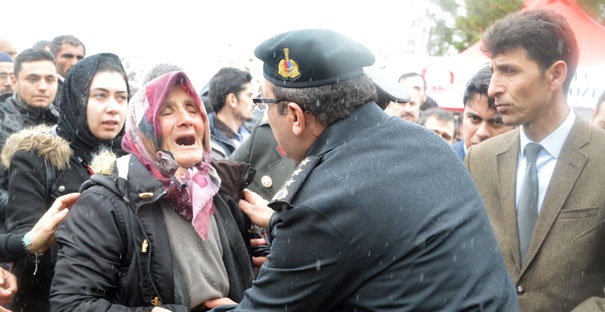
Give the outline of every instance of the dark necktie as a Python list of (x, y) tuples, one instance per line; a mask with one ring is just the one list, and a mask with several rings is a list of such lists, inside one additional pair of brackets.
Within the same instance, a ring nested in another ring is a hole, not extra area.
[(537, 156), (541, 148), (541, 145), (534, 143), (529, 143), (525, 148), (526, 168), (522, 186), (517, 214), (517, 221), (519, 237), (521, 262), (523, 265), (534, 227), (538, 216), (538, 189), (539, 183), (537, 175), (536, 162)]

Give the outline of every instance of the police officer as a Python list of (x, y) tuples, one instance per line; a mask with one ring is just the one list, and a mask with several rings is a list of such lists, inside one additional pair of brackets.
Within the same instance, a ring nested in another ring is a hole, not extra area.
[(279, 34), (260, 44), (254, 54), (263, 61), (264, 82), (260, 102), (268, 104), (267, 117), (278, 144), (297, 165), (289, 178), (268, 203), (256, 193), (247, 190), (240, 206), (257, 225), (268, 228), (271, 251), (253, 286), (245, 292), (244, 299), (236, 306), (223, 306), (215, 310), (310, 311), (454, 311), (459, 310), (518, 311), (516, 293), (505, 267), (481, 199), (468, 173), (449, 145), (432, 132), (418, 125), (389, 117), (376, 103), (376, 91), (372, 80), (364, 74), (363, 67), (372, 65), (375, 57), (366, 47), (336, 32), (319, 29), (306, 29)]

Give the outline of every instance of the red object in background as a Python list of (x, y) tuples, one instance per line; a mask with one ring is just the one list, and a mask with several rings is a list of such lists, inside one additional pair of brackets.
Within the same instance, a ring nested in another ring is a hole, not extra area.
[[(571, 106), (578, 109), (591, 109), (596, 103), (598, 98), (605, 89), (602, 82), (605, 81), (605, 34), (605, 28), (595, 21), (580, 8), (575, 0), (526, 0), (521, 10), (550, 9), (564, 16), (574, 31), (580, 51), (579, 63), (575, 78), (572, 82), (568, 96), (568, 101)], [(423, 71), (427, 84), (427, 93), (436, 100), (440, 107), (450, 110), (459, 111), (463, 110), (462, 98), (466, 82), (483, 66), (489, 63), (489, 59), (481, 50), (481, 41), (478, 41), (465, 50), (454, 56), (444, 58), (427, 66)]]

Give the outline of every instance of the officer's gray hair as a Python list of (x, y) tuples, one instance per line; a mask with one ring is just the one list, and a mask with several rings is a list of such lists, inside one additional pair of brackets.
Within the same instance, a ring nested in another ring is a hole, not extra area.
[(283, 98), (300, 105), (302, 109), (311, 113), (319, 120), (322, 125), (328, 126), (333, 123), (348, 116), (354, 110), (362, 105), (372, 101), (377, 101), (377, 96), (375, 86), (371, 78), (364, 74), (360, 76), (331, 84), (316, 87), (302, 88), (287, 88), (274, 85), (273, 92), (277, 98)]

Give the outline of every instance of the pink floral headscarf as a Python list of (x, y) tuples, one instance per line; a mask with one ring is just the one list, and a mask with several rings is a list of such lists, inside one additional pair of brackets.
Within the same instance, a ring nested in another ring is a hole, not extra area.
[[(213, 197), (218, 191), (220, 184), (220, 179), (211, 164), (210, 132), (207, 113), (200, 99), (187, 76), (182, 72), (172, 72), (161, 75), (148, 83), (134, 95), (129, 104), (129, 109), (125, 125), (125, 133), (122, 143), (122, 149), (138, 158), (154, 177), (161, 181), (167, 191), (165, 198), (180, 216), (191, 222), (196, 231), (202, 239), (207, 240), (210, 218), (214, 213)], [(159, 113), (166, 98), (174, 86), (184, 88), (194, 99), (203, 118), (205, 126), (203, 142), (204, 152), (201, 162), (190, 168), (179, 180), (174, 175), (179, 166), (170, 152), (161, 150), (162, 144), (161, 130), (159, 120)]]

